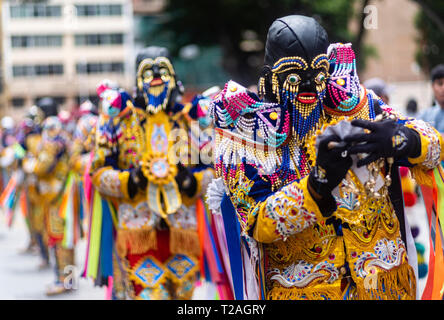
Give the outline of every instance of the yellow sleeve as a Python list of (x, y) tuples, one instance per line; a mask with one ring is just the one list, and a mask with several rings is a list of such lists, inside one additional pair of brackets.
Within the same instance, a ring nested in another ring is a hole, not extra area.
[(50, 173), (55, 167), (57, 161), (56, 157), (59, 150), (58, 146), (54, 143), (46, 143), (41, 150), (40, 149), (37, 156), (36, 163), (34, 169), (34, 173), (39, 177), (43, 177)]
[(130, 175), (128, 171), (122, 171), (113, 169), (111, 166), (107, 166), (94, 171), (92, 176), (92, 180), (93, 184), (102, 195), (117, 198), (123, 198), (130, 199), (128, 192), (128, 180)]
[[(267, 199), (255, 206), (255, 210), (250, 213), (249, 224), (255, 221), (253, 232), (253, 236), (257, 241), (267, 243), (277, 240), (285, 240), (292, 235), (300, 232), (313, 225), (318, 221), (325, 219), (322, 215), (316, 203), (310, 194), (307, 187), (308, 177), (306, 177), (301, 180), (290, 184), (284, 187), (279, 191), (271, 195)], [(256, 219), (252, 219), (251, 214), (257, 214)]]
[(433, 184), (432, 179), (428, 173), (429, 170), (431, 170), (440, 165), (441, 159), (443, 159), (444, 154), (443, 141), (442, 135), (432, 126), (424, 121), (412, 118), (408, 118), (392, 110), (388, 111), (396, 115), (398, 119), (404, 122), (405, 126), (417, 132), (420, 138), (421, 149), (420, 156), (413, 158), (407, 158), (408, 162), (414, 166), (410, 168), (413, 177), (418, 184), (432, 186)]
[(308, 176), (298, 181), (295, 181), (283, 187), (278, 191), (269, 194), (266, 198), (259, 201), (254, 200), (250, 195), (255, 187), (257, 191), (259, 186), (254, 186), (255, 182), (240, 174), (236, 174), (235, 179), (229, 179), (224, 182), (228, 187), (230, 199), (236, 211), (237, 217), (240, 223), (242, 233), (250, 235), (259, 242), (268, 243), (278, 240), (285, 240), (290, 236), (300, 232), (313, 225), (318, 221), (325, 219), (322, 215), (316, 203), (309, 192), (307, 184), (308, 180)]
[(418, 165), (426, 169), (432, 169), (439, 165), (441, 160), (442, 146), (443, 142), (441, 134), (429, 124), (421, 120), (414, 120), (406, 122), (405, 126), (415, 130), (419, 134), (421, 143), (421, 152), (419, 156), (415, 158), (408, 158), (408, 161), (413, 164)]

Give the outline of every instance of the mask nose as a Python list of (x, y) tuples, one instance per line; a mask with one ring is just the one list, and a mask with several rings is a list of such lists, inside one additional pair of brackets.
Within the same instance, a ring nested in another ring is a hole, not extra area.
[(315, 90), (315, 88), (313, 84), (314, 82), (309, 78), (305, 78), (304, 80), (303, 78), (300, 84), (300, 92), (314, 92)]
[(153, 71), (153, 77), (155, 78), (159, 78), (160, 76), (159, 67), (155, 65), (154, 65), (152, 69)]

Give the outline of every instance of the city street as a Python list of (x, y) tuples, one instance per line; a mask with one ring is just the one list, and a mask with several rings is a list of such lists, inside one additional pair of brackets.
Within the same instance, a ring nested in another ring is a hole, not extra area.
[[(3, 213), (0, 213), (0, 300), (37, 300), (48, 299), (103, 300), (105, 297), (105, 288), (95, 287), (91, 279), (80, 278), (78, 284), (79, 289), (53, 297), (47, 297), (44, 292), (46, 285), (50, 284), (54, 279), (54, 273), (52, 269), (38, 270), (39, 258), (38, 254), (24, 254), (20, 252), (27, 246), (28, 236), (25, 223), (23, 218), (17, 211), (14, 223), (10, 230), (6, 226)], [(81, 241), (77, 247), (76, 258), (76, 262), (79, 272), (82, 271), (85, 253), (85, 241)]]

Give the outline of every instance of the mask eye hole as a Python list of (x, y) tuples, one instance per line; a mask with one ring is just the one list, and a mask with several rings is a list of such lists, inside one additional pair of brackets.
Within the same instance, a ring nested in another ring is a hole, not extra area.
[(160, 68), (159, 72), (161, 76), (165, 76), (169, 75), (169, 72), (167, 68)]
[(326, 79), (326, 75), (322, 72), (321, 72), (316, 76), (315, 80), (317, 84), (322, 84)]
[(287, 76), (287, 82), (291, 85), (297, 85), (301, 80), (300, 76), (296, 74), (291, 74)]
[(149, 78), (153, 77), (153, 72), (150, 68), (149, 70), (145, 70), (143, 74), (143, 76), (145, 79), (149, 79)]

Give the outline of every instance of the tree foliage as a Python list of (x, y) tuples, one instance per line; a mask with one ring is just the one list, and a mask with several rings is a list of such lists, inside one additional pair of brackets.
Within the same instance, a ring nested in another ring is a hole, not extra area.
[(418, 47), (416, 55), (416, 60), (423, 70), (427, 73), (436, 65), (444, 62), (444, 1), (428, 0), (412, 0), (419, 4), (421, 9), (417, 14), (415, 23), (420, 35), (418, 39)]
[(160, 21), (156, 32), (168, 34), (171, 40), (170, 48), (176, 56), (182, 47), (191, 44), (206, 47), (217, 46), (221, 48), (223, 57), (222, 61), (224, 70), (235, 80), (247, 85), (256, 83), (258, 74), (263, 63), (264, 46), (269, 26), (278, 17), (294, 14), (300, 14), (312, 16), (319, 21), (329, 34), (330, 42), (348, 42), (354, 40), (348, 29), (349, 22), (353, 15), (353, 1), (347, 0), (214, 0), (195, 0), (191, 1), (169, 0), (166, 7), (164, 16)]

